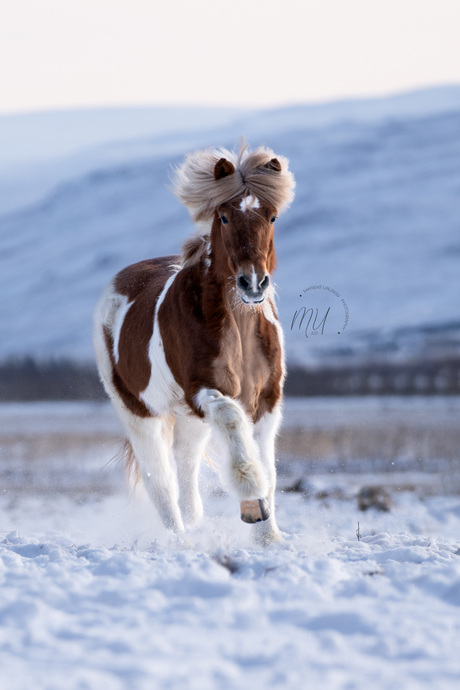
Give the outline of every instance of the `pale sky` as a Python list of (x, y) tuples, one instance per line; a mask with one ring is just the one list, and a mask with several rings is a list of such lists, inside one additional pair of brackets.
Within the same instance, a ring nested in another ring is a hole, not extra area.
[(460, 83), (460, 0), (161, 0), (0, 0), (0, 113), (81, 107), (171, 104), (191, 104), (251, 106), (269, 106), (388, 94), (426, 86)]

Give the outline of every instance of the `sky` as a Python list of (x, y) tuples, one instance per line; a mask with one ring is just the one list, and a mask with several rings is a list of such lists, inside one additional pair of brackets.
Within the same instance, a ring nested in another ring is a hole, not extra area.
[(197, 104), (260, 107), (382, 95), (429, 86), (460, 83), (460, 0), (187, 0), (0, 0), (0, 113), (110, 106)]

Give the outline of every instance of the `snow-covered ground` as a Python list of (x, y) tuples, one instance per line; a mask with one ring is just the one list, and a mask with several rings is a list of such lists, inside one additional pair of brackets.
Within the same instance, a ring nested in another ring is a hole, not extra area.
[[(239, 520), (237, 501), (223, 490), (214, 468), (205, 463), (201, 478), (206, 517), (201, 526), (179, 538), (170, 538), (160, 526), (152, 507), (141, 493), (130, 499), (117, 463), (107, 463), (116, 450), (117, 425), (108, 405), (48, 405), (0, 406), (0, 687), (4, 690), (145, 690), (154, 688), (239, 689), (245, 687), (355, 689), (457, 689), (460, 675), (460, 498), (455, 491), (441, 493), (418, 475), (404, 469), (404, 461), (377, 475), (349, 472), (343, 462), (341, 474), (308, 462), (309, 450), (305, 449), (305, 460), (281, 458), (277, 506), (284, 542), (263, 550), (252, 543), (250, 527)], [(287, 402), (286, 428), (297, 428), (300, 420), (310, 420), (305, 428), (330, 425), (333, 438), (342, 418), (360, 413), (357, 400), (339, 405), (305, 402), (308, 417), (303, 417), (299, 401)], [(388, 511), (358, 509), (365, 483), (377, 487)], [(452, 402), (433, 405), (432, 415), (453, 421)], [(434, 401), (419, 401), (417, 409), (425, 414)], [(373, 402), (362, 423), (371, 423)], [(395, 400), (390, 406), (396, 421), (398, 408)], [(423, 416), (412, 415), (415, 427)]]
[[(277, 222), (277, 240), (279, 301), (289, 360), (306, 363), (345, 358), (438, 356), (459, 351), (460, 331), (457, 304), (460, 287), (459, 257), (460, 119), (460, 86), (377, 99), (249, 112), (149, 109), (0, 117), (0, 324), (0, 358), (31, 355), (38, 357), (63, 356), (87, 361), (93, 358), (90, 335), (92, 310), (101, 290), (116, 271), (131, 262), (177, 251), (192, 229), (187, 213), (167, 189), (171, 166), (192, 148), (214, 145), (236, 146), (242, 134), (255, 146), (264, 143), (290, 158), (297, 181), (296, 199), (291, 209)], [(296, 310), (303, 306), (319, 311), (319, 320), (331, 308), (323, 335), (315, 335), (291, 323)]]

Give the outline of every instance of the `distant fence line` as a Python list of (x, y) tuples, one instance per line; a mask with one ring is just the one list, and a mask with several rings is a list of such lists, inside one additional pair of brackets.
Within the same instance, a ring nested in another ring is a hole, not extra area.
[(92, 400), (97, 401), (104, 400), (106, 396), (98, 377), (96, 366), (77, 363), (67, 360), (62, 360), (39, 362), (32, 358), (10, 360), (0, 364), (0, 402), (54, 400)]
[[(393, 395), (460, 395), (460, 357), (442, 361), (431, 360), (401, 363), (380, 363), (314, 368), (308, 369), (297, 366), (288, 367), (288, 374), (284, 393), (289, 396), (308, 396)], [(0, 401), (79, 400), (103, 401), (106, 396), (99, 380), (95, 365), (78, 363), (68, 360), (40, 362), (32, 358), (0, 362)]]
[(295, 366), (288, 368), (288, 376), (285, 389), (287, 394), (294, 396), (402, 395), (453, 395), (460, 394), (460, 357), (442, 361), (428, 360), (423, 361), (399, 363), (368, 363), (357, 365), (323, 367), (309, 370)]

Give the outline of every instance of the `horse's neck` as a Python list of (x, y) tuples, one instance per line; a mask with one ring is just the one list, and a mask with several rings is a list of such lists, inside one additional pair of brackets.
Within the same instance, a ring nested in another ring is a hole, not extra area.
[(232, 276), (222, 278), (211, 271), (202, 272), (201, 280), (203, 300), (203, 313), (206, 321), (214, 322), (218, 319), (221, 333), (231, 330), (235, 330), (239, 331), (241, 335), (250, 333), (255, 327), (257, 320), (256, 311), (249, 308), (244, 308), (235, 292), (234, 279)]

